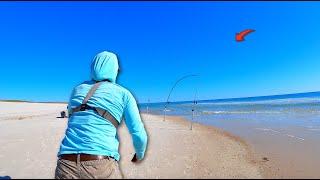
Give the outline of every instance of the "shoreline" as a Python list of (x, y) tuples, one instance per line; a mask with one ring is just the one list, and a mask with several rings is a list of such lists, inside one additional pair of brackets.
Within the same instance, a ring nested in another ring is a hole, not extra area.
[[(239, 134), (233, 134), (232, 129), (224, 129), (208, 124), (202, 124), (198, 122), (194, 122), (182, 116), (174, 115), (170, 115), (174, 118), (177, 118), (185, 121), (189, 123), (197, 124), (213, 130), (242, 144), (246, 149), (248, 153), (247, 159), (253, 164), (259, 166), (260, 172), (263, 178), (269, 179), (280, 178), (290, 178), (294, 179), (307, 178), (313, 179), (319, 177), (319, 172), (317, 172), (316, 164), (319, 164), (317, 151), (319, 153), (319, 146), (312, 144), (316, 141), (308, 139), (304, 141), (294, 141), (297, 139), (284, 139), (288, 136), (277, 136), (264, 134), (252, 133), (251, 136), (241, 136)], [(301, 156), (300, 152), (310, 152)], [(308, 138), (313, 138), (310, 134)], [(295, 137), (289, 135), (288, 138)], [(161, 115), (155, 115), (157, 116), (164, 117)]]
[[(196, 145), (197, 144), (201, 146), (200, 148), (193, 148), (201, 151), (205, 148), (204, 154), (197, 152), (197, 156), (202, 156), (198, 159), (202, 159), (203, 163), (206, 164), (206, 168), (210, 169), (213, 171), (221, 171), (219, 176), (214, 175), (212, 176), (203, 176), (199, 175), (192, 178), (261, 178), (265, 178), (265, 172), (263, 167), (260, 162), (254, 159), (253, 152), (251, 148), (247, 142), (241, 138), (221, 129), (213, 126), (209, 126), (198, 123), (193, 123), (193, 127), (190, 131), (190, 121), (182, 117), (178, 116), (167, 116), (166, 121), (163, 121), (163, 116), (159, 115), (140, 113), (142, 117), (142, 120), (146, 123), (147, 127), (146, 126), (147, 134), (150, 129), (148, 126), (148, 122), (153, 121), (158, 121), (157, 124), (165, 124), (163, 130), (168, 131), (177, 131), (176, 134), (184, 133), (183, 139), (192, 138), (193, 140), (192, 144)], [(210, 161), (211, 158), (216, 159), (211, 153), (216, 152), (221, 159), (217, 161)], [(246, 171), (248, 167), (253, 168), (244, 175), (237, 174), (238, 172)], [(171, 128), (171, 123), (180, 128)], [(214, 145), (211, 145), (212, 142), (218, 143)], [(241, 163), (233, 161), (239, 161), (240, 159)], [(227, 172), (232, 170), (236, 172)], [(201, 140), (197, 137), (204, 138)], [(195, 164), (200, 162), (194, 161)], [(162, 127), (158, 127), (158, 129), (162, 129)], [(237, 175), (230, 175), (234, 173)], [(244, 170), (238, 170), (242, 168)]]
[[(271, 172), (267, 167), (267, 166), (263, 164), (263, 160), (259, 159), (258, 159), (257, 155), (258, 157), (259, 152), (255, 152), (252, 146), (245, 139), (233, 134), (232, 133), (217, 127), (210, 125), (202, 124), (197, 122), (193, 122), (181, 116), (175, 115), (166, 115), (166, 119), (170, 120), (181, 121), (184, 123), (193, 124), (193, 128), (196, 125), (204, 128), (219, 134), (232, 140), (239, 143), (245, 148), (247, 153), (246, 157), (249, 162), (254, 165), (259, 166), (259, 171), (261, 174), (263, 179), (264, 178), (276, 178), (273, 176), (271, 176)], [(163, 119), (163, 115), (148, 113), (150, 114), (144, 113), (139, 113), (143, 116), (147, 116), (151, 115), (152, 116), (156, 116)]]

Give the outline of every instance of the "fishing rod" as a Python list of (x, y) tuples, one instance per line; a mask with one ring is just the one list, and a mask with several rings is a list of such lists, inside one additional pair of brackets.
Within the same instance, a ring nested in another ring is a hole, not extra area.
[(197, 103), (196, 97), (197, 95), (197, 91), (196, 89), (193, 103), (192, 110), (192, 118), (190, 126), (190, 130), (192, 130), (193, 126), (194, 115), (195, 111), (195, 107)]
[(187, 78), (190, 77), (199, 76), (195, 74), (189, 74), (191, 75), (186, 75), (177, 80), (173, 86), (172, 87), (167, 98), (164, 109), (164, 117), (163, 121), (165, 121), (166, 114), (167, 108), (168, 103), (169, 105), (169, 99), (173, 90), (180, 81), (182, 81), (182, 80)]
[(147, 110), (147, 118), (149, 118), (149, 109), (150, 99), (148, 99)]

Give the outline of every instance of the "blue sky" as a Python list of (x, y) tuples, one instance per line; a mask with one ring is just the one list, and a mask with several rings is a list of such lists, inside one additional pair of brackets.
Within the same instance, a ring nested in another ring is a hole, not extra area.
[[(187, 74), (198, 74), (199, 76), (186, 79), (180, 82), (171, 95), (170, 101), (192, 100), (196, 91), (199, 99), (213, 99), (320, 91), (320, 61), (320, 2), (0, 2), (0, 99), (20, 99), (38, 101), (67, 101), (71, 91), (74, 86), (89, 78), (91, 59), (98, 53), (104, 50), (112, 51), (118, 54), (122, 71), (117, 82), (131, 91), (139, 102), (146, 102), (149, 98), (151, 102), (165, 101), (172, 86), (176, 80)], [(235, 42), (235, 33), (248, 28), (257, 30), (248, 35), (245, 41), (240, 43)]]

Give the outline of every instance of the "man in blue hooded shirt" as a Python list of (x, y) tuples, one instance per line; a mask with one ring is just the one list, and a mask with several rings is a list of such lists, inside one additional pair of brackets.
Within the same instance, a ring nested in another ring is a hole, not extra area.
[[(58, 160), (55, 175), (55, 179), (70, 178), (124, 178), (118, 165), (120, 157), (118, 150), (119, 144), (119, 140), (117, 134), (117, 128), (113, 123), (120, 124), (123, 116), (126, 125), (132, 137), (135, 154), (131, 162), (140, 162), (144, 157), (147, 144), (147, 135), (143, 124), (141, 120), (136, 101), (130, 92), (116, 83), (116, 79), (119, 68), (117, 56), (110, 52), (104, 51), (95, 56), (91, 65), (91, 81), (87, 81), (75, 87), (72, 92), (68, 105), (68, 110), (70, 115), (67, 128), (58, 153)], [(95, 91), (91, 92), (91, 96), (88, 100), (86, 97), (97, 83), (99, 81), (99, 85)], [(86, 98), (86, 108), (73, 112), (77, 108), (79, 108)], [(96, 108), (105, 111), (109, 116), (105, 117), (99, 114)]]

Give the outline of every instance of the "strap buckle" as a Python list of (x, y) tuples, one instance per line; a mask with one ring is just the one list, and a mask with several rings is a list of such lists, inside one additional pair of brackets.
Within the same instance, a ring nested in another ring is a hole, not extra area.
[(80, 107), (80, 111), (85, 111), (87, 109), (88, 105), (86, 104), (81, 104)]

